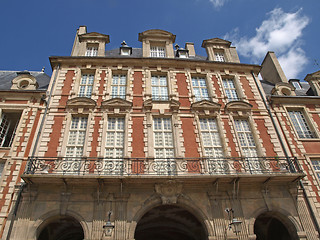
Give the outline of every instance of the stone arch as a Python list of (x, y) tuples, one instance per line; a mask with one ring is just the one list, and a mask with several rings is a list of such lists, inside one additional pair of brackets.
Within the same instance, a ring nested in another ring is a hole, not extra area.
[(64, 216), (72, 218), (79, 223), (82, 228), (84, 236), (84, 239), (86, 239), (90, 236), (89, 231), (89, 229), (83, 217), (76, 212), (70, 210), (66, 211), (65, 215), (61, 215), (59, 210), (53, 210), (42, 215), (36, 220), (33, 226), (34, 231), (31, 237), (31, 239), (37, 239), (39, 234), (48, 223), (50, 223), (51, 219), (58, 218), (62, 216)]
[(252, 218), (250, 218), (248, 226), (249, 234), (249, 235), (254, 234), (254, 227), (255, 221), (259, 215), (260, 215), (266, 212), (269, 212), (278, 213), (275, 215), (282, 216), (282, 218), (287, 218), (287, 221), (290, 221), (291, 225), (292, 223), (294, 227), (297, 232), (303, 231), (303, 229), (301, 225), (297, 219), (292, 216), (292, 214), (283, 209), (277, 208), (272, 208), (268, 209), (264, 207), (258, 209), (256, 209), (252, 215)]
[[(261, 208), (255, 212), (255, 217), (250, 221), (249, 226), (249, 233), (250, 235), (254, 234), (258, 237), (256, 238), (258, 239), (261, 226), (263, 226), (263, 231), (265, 232), (269, 232), (269, 227), (270, 229), (272, 225), (279, 227), (287, 237), (286, 239), (299, 240), (298, 233), (301, 229), (301, 227), (294, 217), (290, 216), (290, 213), (289, 213), (282, 209), (273, 210), (269, 210)], [(265, 223), (267, 220), (268, 224)], [(275, 230), (273, 229), (273, 231), (277, 231)]]
[(155, 196), (151, 196), (150, 198), (146, 200), (139, 210), (135, 213), (130, 226), (129, 229), (129, 239), (134, 239), (135, 229), (136, 231), (137, 224), (142, 217), (151, 210), (160, 206), (164, 206), (167, 205), (179, 207), (189, 212), (201, 223), (204, 230), (207, 236), (213, 236), (214, 232), (210, 223), (208, 220), (209, 218), (200, 208), (194, 207), (197, 205), (189, 200), (191, 199), (189, 199), (182, 197), (179, 198), (177, 203), (169, 204), (162, 204), (161, 199)]

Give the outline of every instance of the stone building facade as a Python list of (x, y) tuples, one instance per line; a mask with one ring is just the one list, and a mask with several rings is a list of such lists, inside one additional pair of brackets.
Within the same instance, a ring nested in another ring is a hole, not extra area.
[(306, 197), (310, 192), (302, 192), (302, 179), (305, 175), (300, 167), (300, 163), (304, 164), (301, 151), (289, 151), (290, 144), (282, 144), (280, 126), (271, 116), (269, 106), (261, 83), (258, 79), (259, 72), (272, 72), (275, 68), (267, 57), (262, 66), (240, 63), (236, 50), (228, 41), (217, 38), (204, 40), (202, 46), (206, 49), (207, 57), (197, 56), (193, 43), (186, 43), (185, 48), (173, 47), (176, 35), (162, 30), (148, 30), (139, 34), (138, 39), (142, 44), (142, 49), (129, 47), (124, 41), (119, 49), (105, 50), (110, 36), (98, 33), (87, 33), (86, 27), (80, 26), (76, 35), (71, 56), (50, 57), (53, 73), (47, 92), (46, 108), (39, 112), (41, 120), (37, 128), (39, 139), (32, 142), (34, 154), (25, 151), (23, 156), (29, 156), (29, 161), (22, 176), (24, 183), (17, 195), (22, 197), (13, 203), (17, 211), (9, 216), (3, 235), (13, 239), (93, 239), (141, 240), (148, 239), (200, 239), (278, 239), (318, 239), (317, 220), (310, 210), (317, 205), (317, 194), (311, 204)]
[(29, 156), (32, 155), (34, 139), (36, 138), (41, 114), (45, 106), (44, 100), (46, 95), (46, 89), (51, 77), (43, 72), (27, 71), (0, 71), (0, 161), (1, 186), (0, 193), (0, 228), (1, 226), (0, 235), (3, 236), (5, 225), (10, 226), (10, 219), (8, 222), (8, 217), (12, 214), (14, 207), (13, 200), (19, 190), (21, 181), (21, 176), (25, 168)]

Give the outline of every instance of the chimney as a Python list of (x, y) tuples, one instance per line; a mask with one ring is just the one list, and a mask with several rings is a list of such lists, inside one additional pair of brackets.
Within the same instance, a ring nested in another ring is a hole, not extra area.
[(264, 80), (274, 84), (281, 82), (286, 83), (288, 83), (288, 81), (282, 69), (274, 52), (269, 51), (266, 56), (261, 65), (261, 68), (260, 73), (263, 79)]
[(87, 27), (85, 26), (80, 26), (78, 30), (78, 35), (86, 34), (87, 32)]
[(185, 49), (189, 51), (189, 57), (195, 57), (195, 54), (194, 43), (188, 42), (186, 43), (185, 44)]

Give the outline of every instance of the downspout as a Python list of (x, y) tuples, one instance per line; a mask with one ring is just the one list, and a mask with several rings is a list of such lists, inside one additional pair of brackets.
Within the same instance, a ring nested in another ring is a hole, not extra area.
[[(52, 95), (55, 84), (58, 74), (59, 68), (60, 70), (60, 66), (58, 63), (58, 66), (56, 68), (55, 75), (52, 84), (49, 94), (46, 106), (44, 113), (37, 135), (33, 149), (31, 156), (31, 158), (33, 158), (35, 154), (40, 137), (44, 124), (46, 116), (48, 111), (49, 105)], [(24, 189), (27, 184), (23, 182), (20, 186), (16, 202), (15, 203), (12, 217), (8, 231), (8, 233), (6, 239), (7, 240), (9, 240), (11, 236), (12, 231), (14, 222), (15, 220), (19, 205), (21, 200), (21, 196)], [(28, 168), (28, 165), (31, 163), (28, 163), (27, 166)]]
[[(257, 88), (266, 108), (271, 119), (273, 125), (276, 131), (278, 138), (283, 149), (285, 155), (288, 160), (289, 156), (289, 155), (282, 140), (281, 136), (274, 119), (270, 109), (268, 105), (266, 100), (263, 95), (253, 71), (251, 71), (251, 73), (255, 82)], [(304, 197), (306, 200), (307, 206), (311, 215), (313, 221), (319, 236), (320, 233), (320, 227), (317, 221), (317, 219), (312, 209), (310, 201), (308, 198), (306, 191), (306, 190), (301, 179), (299, 181), (300, 187), (301, 187), (303, 191)], [(289, 164), (290, 168), (292, 167), (291, 164)]]

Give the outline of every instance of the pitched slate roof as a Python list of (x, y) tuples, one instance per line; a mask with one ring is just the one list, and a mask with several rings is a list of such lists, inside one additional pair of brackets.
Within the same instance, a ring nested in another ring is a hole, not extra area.
[[(0, 70), (0, 90), (10, 90), (12, 85), (12, 80), (18, 76), (18, 73), (21, 73), (21, 71), (10, 71)], [(37, 90), (46, 90), (49, 84), (50, 80), (50, 75), (49, 77), (46, 73), (39, 71), (41, 72), (33, 71), (22, 71), (28, 73), (34, 77), (35, 77), (39, 86)]]

